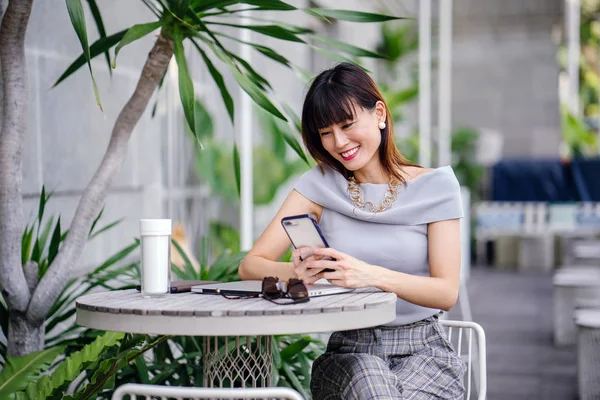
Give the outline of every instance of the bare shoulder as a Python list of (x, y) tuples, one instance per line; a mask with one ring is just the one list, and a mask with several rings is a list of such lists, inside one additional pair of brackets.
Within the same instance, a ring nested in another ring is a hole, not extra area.
[(405, 166), (402, 171), (403, 175), (407, 182), (415, 179), (421, 176), (434, 170), (433, 168), (426, 168), (411, 166)]

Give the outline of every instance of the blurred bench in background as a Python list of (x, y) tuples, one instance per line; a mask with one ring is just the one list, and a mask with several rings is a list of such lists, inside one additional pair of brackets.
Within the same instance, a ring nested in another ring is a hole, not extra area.
[[(499, 268), (512, 268), (517, 267), (521, 270), (551, 270), (554, 266), (572, 262), (579, 259), (600, 259), (600, 202), (547, 203), (543, 202), (506, 202), (493, 201), (477, 203), (473, 207), (474, 235), (476, 242), (476, 262), (480, 264), (490, 262)], [(490, 241), (493, 249), (491, 258), (488, 252)]]

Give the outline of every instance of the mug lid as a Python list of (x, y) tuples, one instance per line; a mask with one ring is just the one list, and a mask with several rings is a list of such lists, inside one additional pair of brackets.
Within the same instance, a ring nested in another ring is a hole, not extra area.
[(171, 235), (172, 231), (172, 226), (171, 219), (140, 219), (140, 235)]

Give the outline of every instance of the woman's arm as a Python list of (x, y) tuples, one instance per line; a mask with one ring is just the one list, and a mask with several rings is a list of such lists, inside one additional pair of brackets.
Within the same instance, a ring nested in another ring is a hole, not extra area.
[(293, 262), (280, 262), (276, 261), (290, 248), (291, 243), (281, 224), (281, 218), (288, 216), (302, 214), (315, 214), (318, 220), (321, 217), (322, 207), (308, 199), (294, 189), (287, 198), (273, 219), (254, 245), (242, 262), (239, 268), (238, 273), (243, 280), (261, 280), (266, 276), (278, 276), (282, 281), (296, 276)]
[(460, 278), (461, 257), (460, 232), (460, 219), (453, 219), (428, 224), (428, 253), (430, 272), (430, 277), (417, 276), (387, 269), (383, 267), (371, 265), (332, 249), (317, 249), (314, 254), (326, 255), (336, 258), (338, 261), (314, 261), (309, 264), (309, 268), (334, 268), (336, 272), (322, 273), (322, 277), (329, 280), (334, 284), (346, 287), (359, 287), (374, 286), (388, 292), (396, 293), (399, 298), (421, 306), (446, 310), (450, 310), (457, 301)]
[(437, 308), (448, 311), (454, 306), (457, 300), (460, 281), (461, 255), (460, 230), (460, 219), (453, 219), (428, 224), (428, 252), (430, 277), (415, 276), (382, 268), (382, 272), (375, 285), (383, 290), (393, 292), (406, 301), (426, 307)]

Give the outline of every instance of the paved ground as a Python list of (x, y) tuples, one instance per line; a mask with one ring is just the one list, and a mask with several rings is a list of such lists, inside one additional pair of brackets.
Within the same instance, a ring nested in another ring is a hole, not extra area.
[[(474, 320), (482, 325), (487, 335), (488, 400), (576, 400), (576, 350), (574, 346), (558, 348), (552, 344), (552, 291), (551, 274), (537, 273), (524, 273), (500, 271), (487, 267), (473, 268), (468, 285), (471, 306)], [(449, 316), (456, 315), (454, 309)]]

